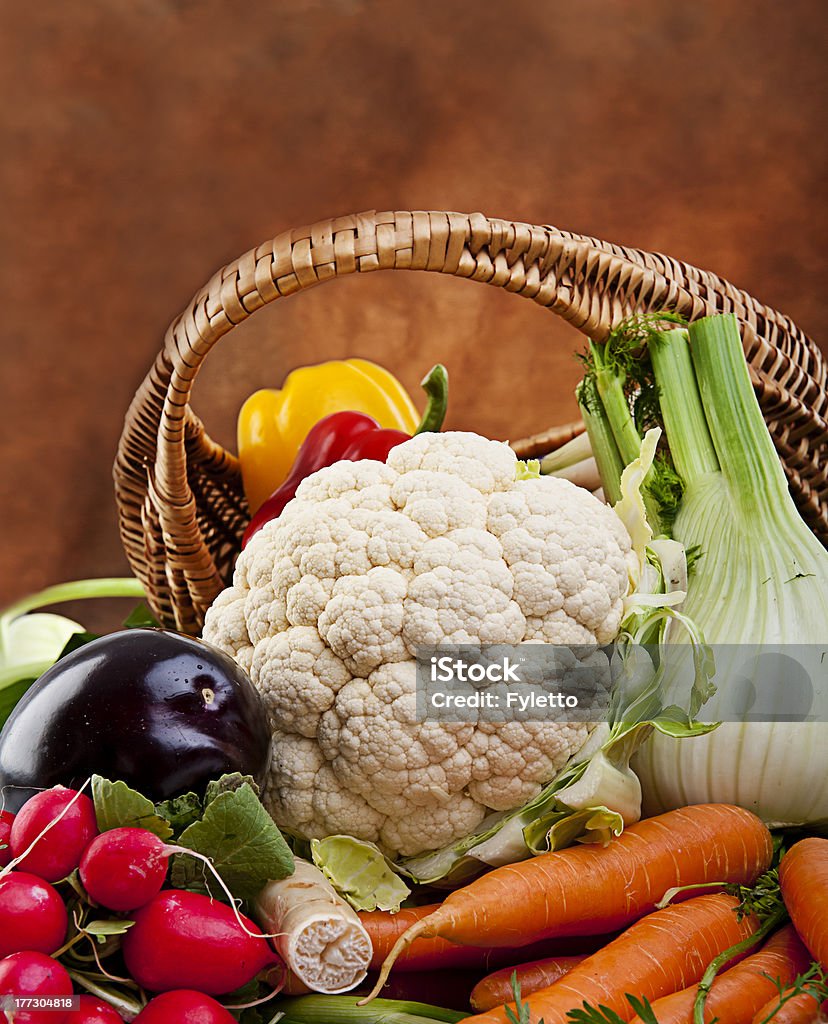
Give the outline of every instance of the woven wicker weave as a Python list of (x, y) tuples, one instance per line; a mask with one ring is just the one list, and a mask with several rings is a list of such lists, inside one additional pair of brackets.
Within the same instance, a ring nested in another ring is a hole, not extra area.
[[(817, 347), (793, 322), (717, 276), (662, 255), (643, 252), (556, 229), (489, 218), (483, 215), (439, 212), (370, 212), (323, 221), (289, 231), (249, 252), (214, 275), (167, 331), (164, 347), (129, 408), (114, 470), (122, 540), (132, 568), (144, 585), (153, 609), (163, 623), (192, 634), (199, 630), (205, 610), (227, 582), (248, 515), (237, 459), (210, 439), (188, 403), (198, 367), (217, 340), (265, 304), (340, 275), (384, 269), (429, 270), (496, 285), (552, 310), (597, 342), (604, 339), (612, 325), (634, 312), (673, 310), (692, 320), (716, 311), (733, 311), (739, 319), (754, 386), (802, 516), (824, 543), (828, 541), (828, 399), (825, 364)], [(522, 457), (549, 452), (583, 428), (572, 423), (513, 444)]]

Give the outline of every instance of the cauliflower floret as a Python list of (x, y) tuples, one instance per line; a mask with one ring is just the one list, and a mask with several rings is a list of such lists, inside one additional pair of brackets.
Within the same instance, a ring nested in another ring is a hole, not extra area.
[(486, 502), (483, 495), (463, 481), (448, 474), (414, 470), (398, 478), (391, 490), (391, 499), (397, 507), (431, 537), (438, 537), (450, 531), (465, 527), (485, 529), (486, 519)]
[(286, 729), (307, 737), (315, 737), (321, 716), (333, 705), (337, 693), (352, 677), (344, 663), (327, 647), (316, 628), (296, 626), (258, 643), (253, 656), (250, 671), (252, 681), (260, 689), (272, 721), (281, 729)]
[(358, 506), (363, 498), (370, 502), (384, 493), (384, 501), (377, 508), (388, 507), (388, 488), (397, 480), (397, 473), (384, 464), (370, 460), (360, 462), (341, 461), (327, 468), (324, 473), (315, 473), (303, 480), (297, 489), (296, 496), (297, 500), (306, 504), (315, 504), (332, 499), (343, 498), (353, 507)]
[(313, 798), (314, 824), (319, 828), (321, 835), (309, 837), (317, 838), (332, 834), (349, 834), (378, 843), (386, 817), (357, 794), (342, 784), (330, 765), (324, 764), (315, 777)]
[(524, 803), (536, 796), (546, 781), (552, 778), (573, 752), (579, 749), (588, 738), (589, 728), (585, 723), (560, 723), (552, 721), (528, 722), (511, 720), (503, 723), (481, 722), (468, 746), (473, 758), (473, 778), (468, 787), (469, 794), (482, 805), (497, 810), (506, 810)]
[(340, 690), (332, 709), (323, 717), (318, 734), (321, 750), (331, 762), (338, 777), (380, 811), (393, 816), (402, 795), (414, 805), (428, 807), (439, 801), (449, 802), (451, 793), (462, 791), (471, 779), (472, 758), (465, 746), (475, 730), (471, 724), (451, 723), (451, 732), (445, 732), (445, 726), (436, 722), (420, 723), (416, 722), (416, 669), (413, 661), (379, 667), (367, 680), (354, 680)]
[(530, 635), (554, 643), (607, 643), (618, 634), (628, 582), (626, 557), (630, 547), (629, 537), (613, 510), (570, 482), (555, 477), (517, 481), (509, 491), (495, 494), (489, 499), (487, 524), (490, 532), (501, 541), (504, 559), (513, 574), (516, 600), (528, 617), (564, 627), (563, 634), (536, 626)]
[(508, 445), (468, 432), (455, 431), (437, 434), (423, 433), (392, 449), (387, 460), (387, 466), (403, 476), (421, 469), (434, 473), (445, 473), (464, 482), (483, 495), (510, 488), (514, 484), (517, 458)]
[(280, 780), (279, 784), (266, 787), (262, 802), (276, 821), (291, 822), (294, 829), (309, 838), (320, 838), (324, 833), (321, 823), (314, 828), (314, 797), (317, 776), (326, 762), (317, 742), (313, 739), (300, 736), (274, 728), (271, 761), (271, 778)]
[(554, 478), (516, 480), (516, 457), (508, 445), (463, 432), (421, 434), (393, 449), (386, 462), (340, 462), (307, 478), (280, 517), (259, 530), (239, 557), (232, 584), (207, 612), (203, 636), (242, 663), (265, 699), (274, 731), (274, 753), (264, 802), (279, 825), (311, 838), (344, 832), (379, 844), (390, 855), (415, 855), (463, 837), (493, 811), (510, 809), (532, 798), (589, 739), (588, 724), (485, 718), (472, 713), (462, 721), (417, 720), (415, 655), (421, 646), (448, 643), (593, 645), (608, 642), (617, 634), (629, 585), (631, 542), (618, 516), (586, 491)]
[(399, 661), (408, 657), (402, 633), (407, 582), (405, 575), (385, 567), (373, 567), (363, 576), (350, 574), (339, 578), (334, 585), (331, 598), (319, 618), (318, 627), (320, 634), (335, 653), (339, 655), (356, 675), (366, 675), (370, 670), (387, 661)]
[(275, 729), (270, 777), (279, 779), (283, 785), (268, 785), (263, 796), (264, 805), (275, 820), (292, 828), (307, 838), (322, 838), (330, 834), (342, 833), (357, 835), (369, 841), (378, 841), (385, 816), (376, 811), (356, 794), (342, 786), (314, 740)]
[(222, 592), (207, 611), (205, 618), (204, 630), (205, 636), (209, 634), (211, 643), (229, 655), (249, 673), (255, 649), (249, 635), (247, 618), (245, 614), (245, 604), (249, 591), (232, 586)]
[(420, 645), (478, 643), (518, 643), (524, 638), (525, 620), (519, 604), (512, 599), (513, 584), (509, 576), (501, 571), (504, 567), (493, 562), (481, 562), (464, 568), (439, 567), (414, 579), (409, 589), (409, 598), (406, 604), (406, 621), (403, 627), (406, 643), (412, 652)]
[(480, 825), (487, 813), (486, 809), (469, 797), (459, 793), (448, 805), (434, 804), (427, 808), (408, 806), (404, 800), (395, 814), (387, 817), (380, 833), (380, 842), (385, 850), (399, 851), (402, 856), (412, 856), (423, 851), (423, 835), (429, 836), (428, 848), (438, 848), (451, 842), (461, 836), (471, 833)]

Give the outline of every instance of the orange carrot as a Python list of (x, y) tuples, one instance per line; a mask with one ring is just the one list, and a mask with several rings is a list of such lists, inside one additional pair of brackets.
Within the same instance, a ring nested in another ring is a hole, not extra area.
[(672, 887), (721, 882), (751, 883), (769, 866), (772, 855), (771, 836), (762, 822), (749, 811), (730, 805), (713, 804), (692, 806), (638, 822), (605, 846), (581, 845), (497, 868), (447, 897), (438, 909), (416, 923), (396, 942), (384, 964), (374, 995), (379, 991), (396, 959), (416, 938), (439, 936), (467, 946), (520, 946), (551, 936), (597, 934), (616, 930), (652, 911), (657, 901)]
[(471, 992), (470, 1005), (475, 1011), (482, 1012), (502, 1005), (512, 999), (512, 979), (515, 974), (523, 998), (553, 984), (586, 959), (586, 954), (575, 956), (568, 956), (547, 958), (500, 969), (482, 979)]
[[(371, 970), (378, 970), (399, 938), (410, 927), (439, 909), (440, 903), (404, 908), (393, 914), (380, 910), (360, 912), (359, 917), (372, 942), (373, 954), (370, 966)], [(433, 970), (444, 964), (447, 969), (471, 966), (466, 958), (468, 952), (480, 957), (480, 950), (460, 946), (442, 938), (423, 938), (413, 943), (398, 960), (397, 970)], [(473, 958), (471, 964), (476, 967), (478, 960)]]
[[(614, 937), (613, 933), (608, 937), (582, 937), (545, 939), (527, 946), (497, 948), (460, 945), (442, 938), (418, 938), (396, 959), (394, 972), (436, 971), (468, 968), (483, 971), (492, 971), (502, 966), (518, 964), (534, 958), (591, 953)], [(409, 927), (438, 910), (440, 903), (416, 907), (405, 908), (394, 914), (383, 911), (359, 912), (360, 919), (372, 942), (373, 952), (370, 969), (378, 971), (399, 938)]]
[(828, 969), (828, 839), (812, 837), (799, 841), (783, 856), (779, 869), (779, 878), (783, 899), (793, 923), (806, 946), (813, 956), (824, 968)]
[[(427, 999), (429, 1004), (450, 1010), (468, 1012), (470, 993), (479, 977), (479, 972), (460, 969), (417, 972), (392, 973), (382, 992), (382, 998), (394, 1000), (421, 1002)], [(367, 1020), (374, 1023), (389, 1020), (381, 1013), (369, 1013)]]
[[(739, 905), (739, 899), (723, 894), (701, 896), (653, 913), (634, 924), (610, 944), (591, 956), (553, 985), (536, 993), (527, 1000), (531, 1024), (567, 1024), (569, 1010), (582, 1008), (585, 1002), (595, 1007), (602, 1005), (616, 1012), (625, 1021), (629, 1021), (634, 1012), (626, 997), (626, 993), (653, 1000), (699, 981), (711, 960), (721, 952), (748, 938), (758, 927), (756, 919), (748, 916), (739, 921), (735, 910)], [(483, 1014), (466, 1018), (459, 1024), (507, 1024), (506, 1006)], [(509, 1003), (508, 1008), (515, 1012), (515, 1003)]]
[(805, 992), (789, 998), (780, 1006), (780, 997), (778, 993), (756, 1013), (751, 1024), (814, 1024), (819, 1018), (818, 1000)]
[[(761, 950), (725, 972), (713, 982), (705, 1003), (705, 1021), (716, 1019), (720, 1024), (751, 1024), (755, 1013), (778, 991), (772, 979), (777, 979), (786, 987), (801, 973), (807, 970), (810, 963), (810, 957), (792, 925), (788, 925), (774, 934)], [(651, 1005), (659, 1024), (692, 1024), (694, 1004), (699, 986), (693, 986), (658, 999)], [(640, 1018), (635, 1017), (632, 1024), (641, 1024)]]

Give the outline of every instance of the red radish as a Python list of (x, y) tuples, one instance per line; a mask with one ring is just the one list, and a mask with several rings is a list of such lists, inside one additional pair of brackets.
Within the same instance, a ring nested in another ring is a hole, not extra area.
[(123, 1019), (111, 1005), (96, 997), (82, 994), (79, 998), (79, 1009), (71, 1012), (67, 1019), (67, 1024), (123, 1024)]
[(34, 875), (19, 871), (14, 871), (0, 879), (0, 958), (25, 951), (52, 954), (64, 943), (68, 924), (67, 912), (62, 898), (51, 885)]
[[(56, 961), (42, 953), (26, 951), (13, 954), (0, 961), (0, 995), (33, 996), (72, 996), (72, 981), (66, 970)], [(9, 1015), (15, 1024), (68, 1024), (70, 1010), (51, 1009), (18, 1010)]]
[(196, 991), (188, 990), (178, 990), (165, 993), (154, 998), (136, 1018), (134, 1024), (237, 1024), (235, 1018), (220, 1004), (208, 996)]
[(11, 812), (5, 811), (0, 811), (0, 868), (4, 867), (10, 863), (12, 856), (10, 845), (10, 838), (11, 826), (15, 816)]
[(93, 839), (84, 852), (80, 864), (80, 878), (87, 892), (96, 902), (113, 911), (128, 912), (143, 906), (161, 891), (166, 875), (168, 860), (173, 851), (151, 832), (145, 829), (122, 827), (105, 832)]
[(51, 882), (58, 881), (68, 876), (78, 865), (85, 848), (98, 832), (94, 806), (89, 798), (74, 790), (57, 786), (34, 795), (24, 804), (13, 820), (10, 837), (12, 853), (20, 868)]
[(178, 890), (165, 890), (132, 915), (135, 923), (124, 936), (122, 950), (129, 974), (141, 987), (153, 992), (164, 992), (185, 986), (210, 995), (225, 994), (248, 983), (264, 968), (281, 962), (255, 924), (226, 905), (202, 895)]
[(213, 875), (229, 900), (233, 897), (210, 859), (202, 854), (183, 847), (166, 844), (151, 832), (146, 829), (123, 827), (107, 831), (95, 837), (83, 853), (80, 865), (80, 877), (87, 891), (94, 900), (107, 908), (121, 912), (129, 912), (145, 905), (160, 892), (166, 877), (167, 863), (172, 854), (181, 854), (200, 860)]

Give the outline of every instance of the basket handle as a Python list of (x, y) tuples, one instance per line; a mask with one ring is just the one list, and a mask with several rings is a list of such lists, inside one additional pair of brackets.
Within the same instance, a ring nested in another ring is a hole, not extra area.
[[(346, 274), (386, 269), (429, 270), (499, 286), (549, 308), (594, 340), (603, 340), (613, 324), (633, 313), (654, 309), (676, 311), (691, 319), (722, 309), (733, 310), (741, 320), (745, 346), (757, 386), (762, 383), (763, 365), (781, 360), (803, 365), (803, 348), (825, 391), (824, 367), (818, 350), (792, 322), (715, 276), (661, 256), (628, 249), (556, 229), (486, 217), (479, 213), (374, 211), (326, 220), (283, 233), (250, 251), (215, 274), (168, 329), (163, 349), (129, 407), (114, 469), (121, 535), (130, 564), (144, 585), (156, 614), (183, 631), (196, 632), (209, 605), (222, 588), (246, 514), (236, 459), (209, 439), (188, 405), (199, 366), (215, 343), (259, 308), (280, 298)], [(218, 513), (206, 518), (198, 506), (199, 486), (206, 479), (218, 494)], [(803, 412), (790, 407), (788, 419)]]

